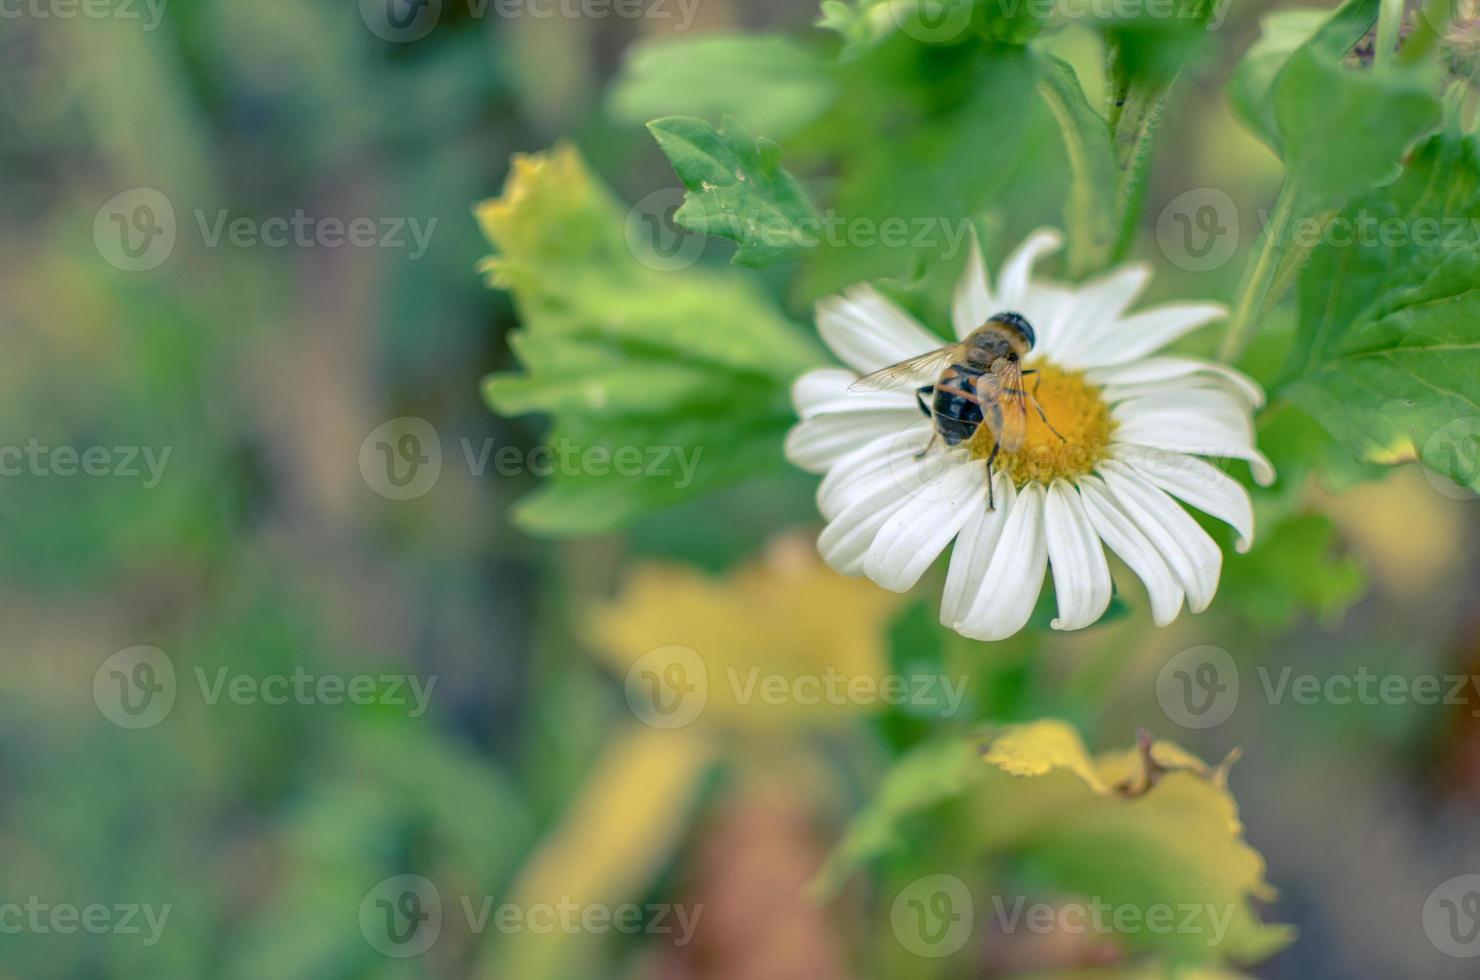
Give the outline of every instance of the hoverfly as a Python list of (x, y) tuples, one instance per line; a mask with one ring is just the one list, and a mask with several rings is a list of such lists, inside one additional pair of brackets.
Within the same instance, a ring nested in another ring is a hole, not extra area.
[(1037, 373), (1035, 369), (1023, 369), (1022, 360), (1035, 347), (1035, 330), (1021, 314), (1006, 312), (994, 315), (960, 341), (868, 374), (852, 384), (850, 390), (897, 390), (913, 387), (921, 411), (932, 420), (934, 432), (921, 457), (940, 439), (950, 448), (970, 439), (984, 423), (995, 441), (986, 463), (990, 510), (994, 510), (993, 465), (1000, 451), (1014, 452), (1021, 447), (1026, 434), (1030, 404), (1049, 429), (1063, 441), (1064, 437), (1049, 423), (1033, 392), (1026, 390), (1023, 377)]

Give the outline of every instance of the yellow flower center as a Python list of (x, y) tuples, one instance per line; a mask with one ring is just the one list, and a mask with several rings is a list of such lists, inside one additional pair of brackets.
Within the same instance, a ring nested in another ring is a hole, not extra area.
[[(1081, 372), (1064, 370), (1042, 362), (1033, 365), (1038, 373), (1023, 378), (1023, 386), (1042, 408), (1047, 424), (1030, 403), (1027, 409), (1027, 427), (1020, 445), (1013, 452), (1004, 447), (994, 462), (994, 470), (1007, 474), (1018, 487), (1030, 482), (1048, 483), (1057, 478), (1072, 479), (1088, 474), (1106, 455), (1116, 423), (1097, 388), (1086, 382)], [(966, 444), (973, 456), (985, 459), (991, 454), (995, 439), (988, 426), (981, 425)]]

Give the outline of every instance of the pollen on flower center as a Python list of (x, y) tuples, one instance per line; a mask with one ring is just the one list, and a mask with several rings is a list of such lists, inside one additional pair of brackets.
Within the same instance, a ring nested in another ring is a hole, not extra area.
[[(1027, 427), (1022, 443), (1013, 451), (1001, 450), (994, 463), (994, 469), (1007, 474), (1019, 487), (1031, 481), (1047, 483), (1057, 478), (1073, 479), (1088, 474), (1106, 456), (1116, 423), (1097, 388), (1086, 381), (1081, 372), (1063, 370), (1047, 363), (1038, 362), (1031, 365), (1039, 373), (1023, 378), (1023, 385), (1041, 407), (1048, 424), (1029, 403)], [(984, 458), (990, 456), (995, 440), (988, 426), (981, 425), (966, 444), (973, 457)]]

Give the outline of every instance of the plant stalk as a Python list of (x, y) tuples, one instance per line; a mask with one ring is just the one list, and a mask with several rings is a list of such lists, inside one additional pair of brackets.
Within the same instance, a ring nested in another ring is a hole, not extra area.
[(1293, 274), (1279, 275), (1287, 245), (1288, 229), (1294, 218), (1294, 203), (1298, 197), (1295, 185), (1287, 178), (1278, 196), (1270, 220), (1261, 231), (1254, 255), (1245, 272), (1234, 309), (1218, 353), (1219, 359), (1230, 364), (1235, 363), (1249, 343), (1257, 319), (1278, 296), (1272, 288), (1278, 279), (1284, 289), (1293, 279)]

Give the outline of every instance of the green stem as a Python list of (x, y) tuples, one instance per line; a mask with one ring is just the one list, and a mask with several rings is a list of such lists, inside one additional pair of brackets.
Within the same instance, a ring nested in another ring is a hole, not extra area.
[(1119, 261), (1127, 254), (1133, 243), (1148, 180), (1154, 137), (1172, 89), (1170, 83), (1153, 94), (1133, 93), (1127, 96), (1127, 109), (1112, 128), (1118, 168), (1116, 208), (1117, 235), (1109, 261)]
[(1237, 300), (1219, 351), (1219, 359), (1230, 364), (1236, 362), (1250, 341), (1256, 320), (1270, 302), (1278, 297), (1271, 290), (1278, 278), (1287, 286), (1292, 276), (1278, 276), (1284, 256), (1288, 228), (1293, 219), (1296, 190), (1294, 183), (1287, 179), (1280, 191), (1270, 220), (1261, 231), (1254, 256), (1244, 275)]
[(1405, 0), (1381, 0), (1374, 52), (1375, 63), (1379, 68), (1385, 66), (1396, 54), (1399, 35), (1404, 13)]

